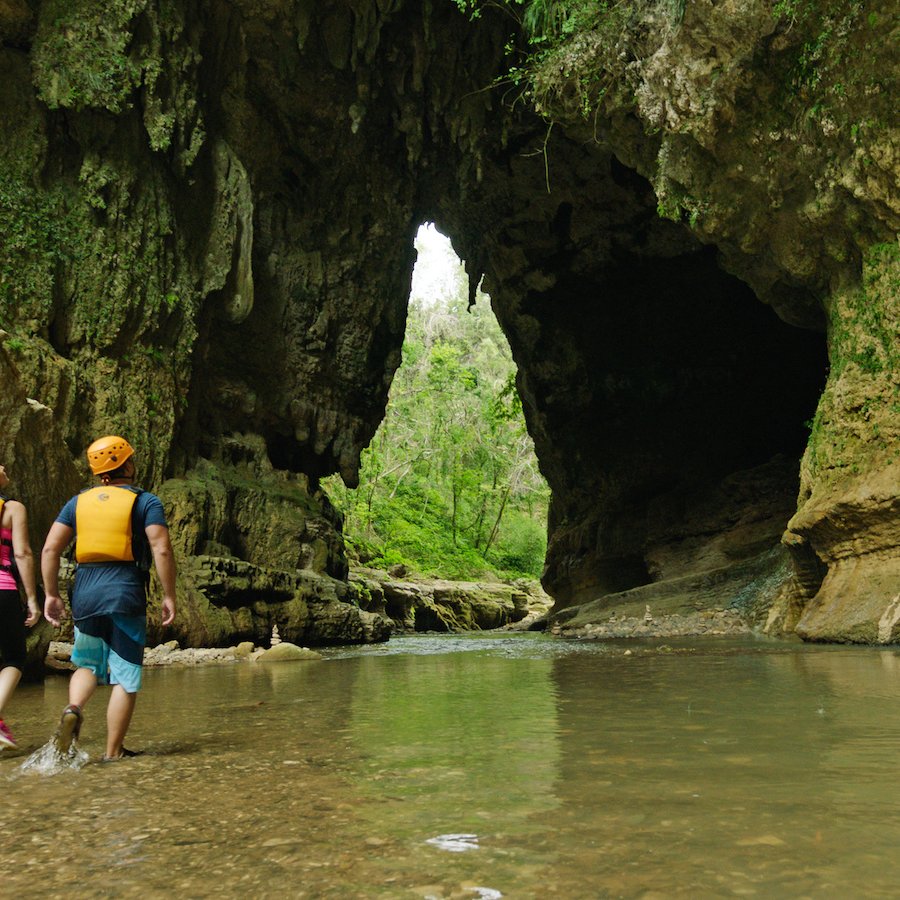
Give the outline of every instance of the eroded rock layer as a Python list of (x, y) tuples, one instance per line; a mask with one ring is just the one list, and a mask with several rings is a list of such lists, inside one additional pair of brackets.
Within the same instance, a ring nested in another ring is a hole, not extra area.
[(273, 624), (296, 643), (382, 639), (386, 621), (358, 610), (335, 515), (317, 480), (333, 471), (355, 484), (360, 454), (378, 426), (400, 356), (416, 228), (429, 219), (450, 235), (474, 277), (482, 274), (515, 356), (528, 423), (553, 494), (545, 584), (560, 610), (588, 602), (609, 610), (631, 591), (652, 592), (661, 609), (679, 610), (691, 583), (723, 585), (708, 600), (813, 640), (894, 640), (900, 600), (897, 452), (900, 424), (898, 371), (897, 126), (890, 99), (896, 69), (897, 25), (887, 4), (688, 3), (677, 21), (670, 3), (623, 4), (547, 58), (531, 92), (507, 75), (525, 41), (506, 11), (489, 4), (471, 21), (456, 3), (116, 0), (102, 6), (38, 0), (0, 4), (0, 308), (4, 460), (31, 509), (37, 543), (61, 503), (87, 479), (82, 450), (99, 432), (123, 432), (137, 446), (142, 482), (163, 495), (175, 526), (185, 610), (175, 636), (184, 644), (263, 640)]

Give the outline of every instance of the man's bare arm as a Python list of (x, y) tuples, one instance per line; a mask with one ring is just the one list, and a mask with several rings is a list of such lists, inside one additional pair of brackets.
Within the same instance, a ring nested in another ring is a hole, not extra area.
[(59, 593), (58, 577), (60, 561), (63, 552), (69, 544), (74, 536), (73, 529), (59, 522), (54, 522), (46, 539), (41, 556), (41, 569), (46, 597), (44, 608), (44, 615), (47, 620), (56, 627), (60, 626), (61, 619), (65, 617), (65, 608)]
[(168, 528), (162, 525), (147, 525), (145, 530), (153, 556), (155, 567), (163, 590), (162, 611), (162, 626), (169, 625), (174, 621), (176, 612), (176, 565)]

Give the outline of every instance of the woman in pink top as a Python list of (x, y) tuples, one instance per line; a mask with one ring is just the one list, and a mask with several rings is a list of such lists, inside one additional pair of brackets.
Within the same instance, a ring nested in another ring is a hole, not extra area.
[[(31, 627), (39, 620), (41, 612), (37, 602), (34, 562), (29, 540), (26, 508), (22, 503), (0, 497), (0, 747), (16, 747), (16, 742), (2, 718), (2, 712), (19, 681), (26, 661), (25, 640), (25, 626)], [(27, 612), (23, 611), (18, 588), (11, 566), (14, 558), (27, 599)], [(0, 492), (10, 483), (4, 466), (0, 465)]]

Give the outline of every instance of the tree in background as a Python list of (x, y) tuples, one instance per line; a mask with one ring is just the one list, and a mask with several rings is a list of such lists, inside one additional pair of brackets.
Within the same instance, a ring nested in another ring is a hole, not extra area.
[[(546, 547), (546, 518), (549, 490), (540, 474), (515, 385), (515, 365), (486, 295), (478, 290), (475, 306), (467, 308), (468, 283), (462, 263), (455, 257), (448, 241), (431, 229), (416, 240), (420, 255), (413, 281), (401, 366), (395, 376), (385, 418), (362, 458), (359, 488), (348, 491), (335, 476), (324, 485), (342, 514), (348, 551), (362, 563), (382, 567), (401, 562), (423, 575), (458, 579), (482, 578), (492, 573), (501, 577), (540, 576)], [(439, 277), (420, 278), (422, 262), (437, 270)]]

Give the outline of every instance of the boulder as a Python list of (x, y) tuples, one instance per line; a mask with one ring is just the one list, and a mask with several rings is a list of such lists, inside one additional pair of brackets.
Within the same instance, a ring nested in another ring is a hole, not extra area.
[(274, 662), (308, 660), (317, 660), (322, 659), (321, 654), (307, 648), (300, 647), (292, 643), (284, 641), (266, 650), (256, 658), (258, 662)]

